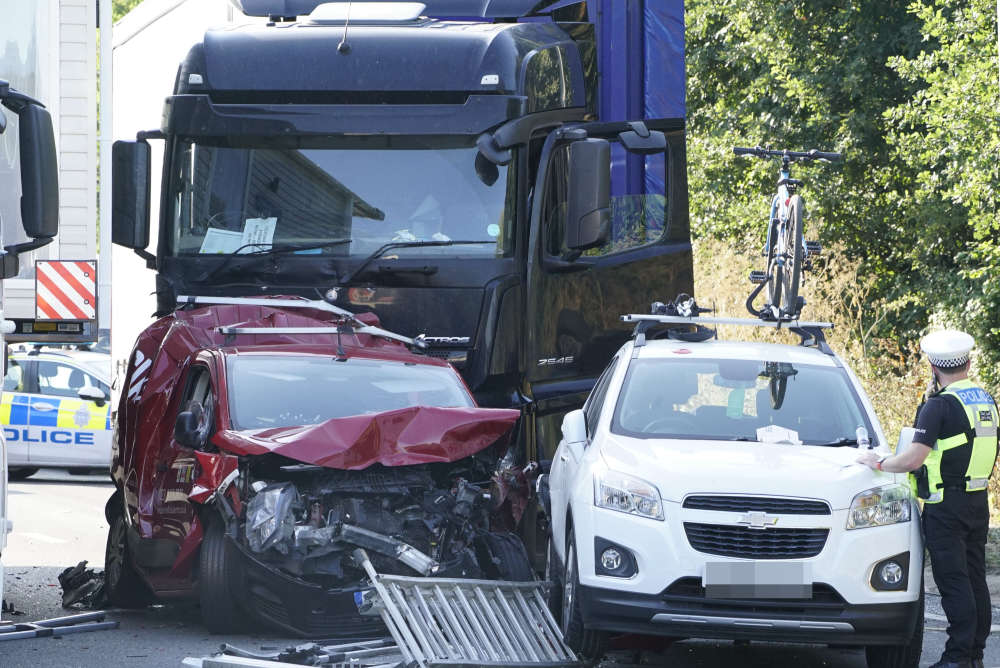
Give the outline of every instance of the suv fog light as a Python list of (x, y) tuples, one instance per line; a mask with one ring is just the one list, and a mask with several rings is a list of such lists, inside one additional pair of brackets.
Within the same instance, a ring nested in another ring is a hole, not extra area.
[(901, 582), (903, 571), (900, 565), (893, 561), (885, 562), (880, 569), (879, 575), (883, 582), (890, 585), (895, 585)]
[(601, 563), (604, 569), (610, 571), (615, 571), (619, 570), (622, 564), (622, 555), (616, 548), (608, 548), (601, 554)]
[(634, 555), (627, 548), (595, 536), (595, 574), (598, 575), (622, 578), (632, 578), (637, 572), (637, 567)]
[(886, 559), (876, 564), (872, 570), (870, 584), (875, 591), (906, 591), (909, 565), (909, 551)]

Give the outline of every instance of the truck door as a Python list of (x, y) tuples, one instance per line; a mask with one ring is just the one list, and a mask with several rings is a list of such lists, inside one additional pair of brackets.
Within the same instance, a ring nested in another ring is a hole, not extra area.
[[(599, 373), (629, 336), (631, 329), (619, 321), (622, 313), (648, 312), (651, 302), (670, 298), (693, 289), (692, 260), (688, 224), (683, 127), (680, 121), (648, 122), (648, 129), (662, 128), (667, 141), (664, 150), (640, 156), (627, 150), (618, 133), (630, 126), (622, 123), (584, 124), (563, 140), (554, 135), (547, 142), (535, 186), (536, 200), (532, 214), (532, 256), (529, 262), (526, 317), (528, 326), (526, 373), (531, 389), (534, 411), (535, 456), (547, 460), (560, 439), (560, 423), (564, 413), (581, 406)], [(568, 167), (570, 144), (581, 136), (609, 140), (611, 153), (611, 230), (606, 244), (580, 253), (566, 249), (564, 236), (570, 188)]]

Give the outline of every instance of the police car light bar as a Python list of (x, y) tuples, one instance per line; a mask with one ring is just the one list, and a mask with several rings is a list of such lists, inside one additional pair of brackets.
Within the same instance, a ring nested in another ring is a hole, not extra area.
[(691, 317), (664, 315), (634, 314), (620, 315), (622, 322), (653, 322), (667, 324), (681, 324), (702, 325), (709, 324), (745, 326), (796, 329), (814, 328), (825, 329), (833, 328), (833, 323), (792, 320), (774, 321), (746, 318), (707, 317), (695, 316)]

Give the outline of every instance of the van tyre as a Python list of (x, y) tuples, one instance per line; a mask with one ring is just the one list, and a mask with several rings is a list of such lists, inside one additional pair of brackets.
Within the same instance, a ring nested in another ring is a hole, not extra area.
[(240, 632), (247, 629), (247, 619), (240, 602), (242, 573), (238, 555), (227, 542), (221, 521), (208, 520), (205, 526), (199, 557), (199, 597), (203, 622), (210, 632), (216, 634)]
[(577, 555), (574, 532), (570, 530), (567, 540), (566, 557), (563, 570), (560, 614), (557, 616), (565, 643), (585, 659), (592, 660), (600, 658), (605, 652), (607, 644), (607, 633), (584, 628), (581, 606), (578, 594), (580, 585), (577, 569)]
[(128, 547), (127, 528), (121, 507), (116, 504), (109, 504), (109, 528), (105, 556), (105, 591), (109, 601), (114, 607), (130, 609), (145, 607), (154, 601), (154, 596), (135, 568)]
[(871, 646), (866, 648), (866, 655), (868, 668), (918, 668), (922, 649), (925, 620), (924, 616), (925, 598), (923, 590), (923, 584), (921, 580), (921, 592), (918, 601), (918, 613), (917, 622), (912, 636), (907, 644), (895, 646)]

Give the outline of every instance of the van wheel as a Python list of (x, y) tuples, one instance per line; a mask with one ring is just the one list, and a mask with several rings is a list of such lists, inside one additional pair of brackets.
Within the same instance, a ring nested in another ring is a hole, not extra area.
[(116, 507), (111, 514), (105, 556), (105, 592), (111, 604), (119, 608), (143, 608), (153, 602), (154, 598), (151, 591), (135, 569), (128, 547), (127, 536), (127, 527), (120, 507)]
[(567, 645), (584, 658), (590, 660), (598, 659), (604, 654), (607, 644), (607, 634), (603, 632), (584, 628), (581, 606), (578, 594), (579, 590), (579, 579), (577, 569), (577, 555), (574, 532), (571, 530), (568, 535), (565, 561), (562, 580), (562, 591), (559, 620), (563, 638)]
[(913, 634), (907, 644), (895, 646), (874, 646), (866, 647), (866, 655), (868, 668), (918, 668), (922, 650), (925, 620), (924, 616), (925, 598), (923, 590), (923, 584), (921, 580), (921, 591), (918, 601), (918, 613), (917, 622)]
[(8, 472), (8, 479), (12, 481), (21, 481), (26, 479), (38, 472), (39, 468), (36, 467), (32, 468), (27, 468), (24, 467), (20, 468), (11, 468)]
[(221, 522), (209, 520), (206, 524), (199, 557), (199, 595), (203, 622), (210, 632), (215, 634), (241, 632), (247, 629), (246, 617), (239, 599), (241, 589), (242, 573), (238, 556), (226, 540)]

